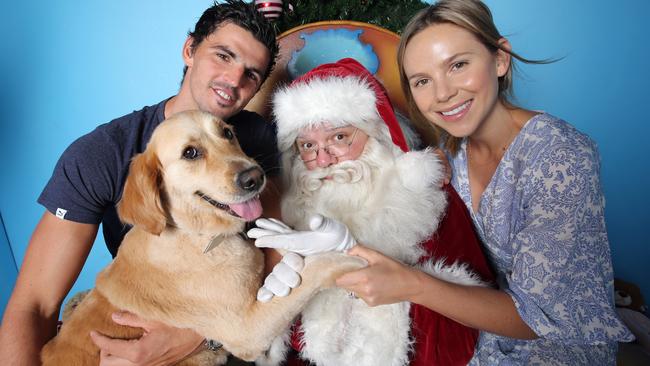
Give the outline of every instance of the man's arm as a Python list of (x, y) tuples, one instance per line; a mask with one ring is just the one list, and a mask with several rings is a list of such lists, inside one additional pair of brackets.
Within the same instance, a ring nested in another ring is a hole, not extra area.
[(40, 220), (32, 235), (11, 297), (7, 305), (0, 330), (0, 359), (4, 364), (17, 365), (40, 365), (40, 350), (44, 344), (56, 334), (56, 328), (60, 307), (62, 302), (77, 278), (89, 253), (97, 233), (98, 225), (78, 223), (57, 218), (47, 210)]

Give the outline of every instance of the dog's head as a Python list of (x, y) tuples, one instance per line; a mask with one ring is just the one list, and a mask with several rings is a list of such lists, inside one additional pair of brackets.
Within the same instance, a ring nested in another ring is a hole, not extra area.
[(167, 225), (197, 232), (216, 232), (233, 234), (242, 230), (245, 221), (252, 221), (261, 215), (262, 209), (258, 196), (265, 184), (265, 177), (259, 165), (243, 153), (236, 139), (233, 127), (213, 115), (198, 111), (189, 111), (176, 114), (167, 119), (156, 128), (144, 152), (135, 156), (132, 161), (118, 210), (121, 220), (159, 235)]

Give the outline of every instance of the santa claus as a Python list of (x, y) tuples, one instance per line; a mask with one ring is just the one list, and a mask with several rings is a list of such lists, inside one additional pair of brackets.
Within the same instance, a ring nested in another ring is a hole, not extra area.
[[(430, 150), (410, 151), (384, 88), (363, 66), (353, 59), (344, 59), (335, 63), (322, 65), (307, 73), (276, 93), (273, 100), (286, 191), (282, 199), (282, 221), (258, 219), (258, 228), (248, 234), (256, 238), (256, 246), (284, 249), (303, 255), (329, 250), (345, 251), (359, 244), (392, 258), (402, 265), (447, 281), (472, 286), (484, 286), (493, 279), (464, 205), (451, 186), (442, 186), (444, 170), (436, 154)], [(373, 307), (373, 299), (337, 287), (319, 293), (304, 310), (289, 342), (287, 336), (275, 343), (268, 357), (257, 364), (278, 364), (284, 360), (286, 348), (291, 345), (298, 350), (300, 357), (317, 365), (465, 365), (473, 355), (478, 332), (415, 303), (403, 301)], [(301, 262), (292, 252), (278, 265), (260, 290), (260, 299), (265, 301), (274, 295), (286, 295), (298, 282), (296, 274)], [(385, 286), (414, 286), (400, 283), (401, 279), (388, 277)]]

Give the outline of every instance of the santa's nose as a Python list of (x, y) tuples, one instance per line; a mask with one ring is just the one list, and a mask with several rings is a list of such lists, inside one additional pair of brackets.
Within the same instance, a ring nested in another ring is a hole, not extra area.
[(324, 148), (320, 148), (317, 152), (316, 162), (318, 167), (322, 168), (327, 167), (337, 162), (337, 157), (331, 154), (330, 154), (328, 150)]

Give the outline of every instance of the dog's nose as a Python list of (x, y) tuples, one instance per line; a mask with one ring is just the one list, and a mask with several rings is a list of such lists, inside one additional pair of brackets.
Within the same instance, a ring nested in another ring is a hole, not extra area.
[(243, 171), (238, 174), (237, 179), (237, 185), (244, 190), (249, 191), (254, 191), (259, 189), (263, 185), (264, 181), (264, 174), (261, 168), (257, 167), (253, 167)]

